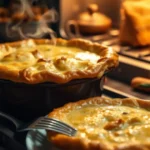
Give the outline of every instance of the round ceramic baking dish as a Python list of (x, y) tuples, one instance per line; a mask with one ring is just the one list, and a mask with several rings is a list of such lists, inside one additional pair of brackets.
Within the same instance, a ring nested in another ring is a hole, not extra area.
[(104, 77), (100, 78), (84, 79), (74, 80), (64, 84), (48, 83), (43, 83), (39, 84), (31, 85), (20, 83), (15, 83), (10, 81), (4, 80), (0, 80), (0, 85), (1, 89), (0, 96), (0, 100), (3, 111), (9, 113), (13, 115), (19, 119), (29, 120), (40, 116), (41, 115), (45, 115), (51, 111), (53, 109), (61, 106), (68, 102), (80, 100), (78, 99), (84, 99), (95, 96), (100, 96), (102, 93), (102, 88)]

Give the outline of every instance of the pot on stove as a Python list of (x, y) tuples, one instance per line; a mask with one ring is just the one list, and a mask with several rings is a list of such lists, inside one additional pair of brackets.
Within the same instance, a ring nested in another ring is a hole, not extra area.
[(111, 26), (112, 21), (111, 20), (111, 19), (107, 17), (107, 16), (103, 14), (98, 11), (99, 8), (97, 4), (91, 4), (87, 7), (87, 11), (84, 12), (79, 15), (77, 19), (73, 20), (69, 20), (67, 23), (66, 29), (68, 34), (71, 36), (72, 34), (73, 29), (74, 31), (77, 36), (81, 33), (82, 34), (95, 34), (104, 33), (108, 31)]

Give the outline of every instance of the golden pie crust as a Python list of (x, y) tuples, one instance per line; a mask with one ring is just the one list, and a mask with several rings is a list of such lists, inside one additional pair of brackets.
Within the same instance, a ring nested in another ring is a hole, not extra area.
[(58, 38), (54, 40), (42, 39), (31, 39), (15, 42), (10, 43), (0, 44), (0, 79), (4, 79), (9, 80), (16, 82), (21, 82), (29, 84), (33, 84), (45, 82), (66, 83), (74, 79), (93, 78), (97, 77), (100, 78), (105, 72), (110, 70), (118, 65), (118, 55), (110, 48), (101, 45), (97, 43), (93, 43), (89, 41), (81, 39), (76, 39), (66, 40)]
[(47, 131), (47, 136), (49, 141), (62, 150), (122, 150), (150, 150), (150, 101), (146, 100), (137, 99), (129, 98), (125, 98), (121, 99), (121, 98), (112, 99), (104, 97), (95, 97), (84, 100), (81, 100), (77, 102), (69, 103), (59, 108), (55, 109), (50, 113), (49, 113), (48, 117), (56, 118), (65, 122), (76, 128), (78, 130), (77, 134), (73, 137), (66, 136), (55, 132)]

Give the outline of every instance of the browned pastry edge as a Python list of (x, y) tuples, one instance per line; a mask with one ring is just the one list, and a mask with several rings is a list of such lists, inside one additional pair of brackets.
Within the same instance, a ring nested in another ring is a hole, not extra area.
[[(27, 67), (27, 69), (19, 70), (13, 70), (2, 64), (0, 64), (0, 78), (2, 79), (6, 79), (11, 80), (17, 82), (21, 82), (31, 84), (39, 83), (44, 82), (66, 83), (71, 80), (76, 79), (88, 78), (101, 77), (104, 73), (104, 72), (109, 70), (112, 68), (116, 67), (118, 64), (118, 55), (110, 48), (104, 47), (97, 43), (93, 43), (89, 41), (81, 39), (76, 39), (66, 40), (59, 38), (57, 39), (56, 40), (56, 45), (70, 47), (75, 47), (80, 48), (84, 50), (94, 52), (101, 56), (103, 56), (102, 57), (97, 64), (97, 65), (91, 67), (84, 71), (79, 70), (72, 72), (73, 71), (68, 71), (66, 72), (62, 75), (55, 74), (45, 70), (45, 71), (40, 72), (33, 74), (32, 73)], [(10, 43), (0, 44), (0, 49), (5, 47), (7, 50), (7, 47), (11, 46), (12, 47), (16, 47), (21, 45), (27, 43), (29, 39), (27, 40), (15, 42)], [(53, 42), (52, 40), (44, 39), (31, 39), (37, 44), (52, 44)]]
[[(139, 143), (137, 142), (117, 144), (112, 144), (106, 141), (106, 143), (94, 140), (93, 141), (91, 140), (81, 139), (78, 137), (71, 137), (54, 132), (48, 131), (47, 132), (47, 137), (49, 141), (51, 141), (54, 145), (63, 150), (79, 150), (77, 149), (84, 150), (150, 150), (150, 143)], [(113, 99), (98, 97), (92, 97), (94, 98), (89, 98), (85, 100), (79, 100), (81, 101), (66, 104), (63, 106), (59, 108), (55, 109), (50, 113), (49, 112), (48, 117), (56, 118), (60, 120), (62, 120), (65, 114), (71, 111), (77, 107), (79, 106), (91, 104), (95, 104), (99, 105), (99, 104), (118, 105), (120, 101), (122, 105), (134, 107), (138, 105), (142, 108), (146, 108), (144, 109), (150, 110), (150, 102), (147, 100), (136, 99), (128, 98), (121, 99), (119, 98)]]

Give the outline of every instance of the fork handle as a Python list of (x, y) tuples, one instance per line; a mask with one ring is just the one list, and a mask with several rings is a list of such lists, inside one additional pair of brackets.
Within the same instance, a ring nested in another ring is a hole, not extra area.
[(11, 124), (12, 122), (14, 126), (15, 124), (16, 129), (18, 129), (22, 123), (17, 119), (10, 115), (0, 111), (0, 117), (5, 119), (11, 122)]

